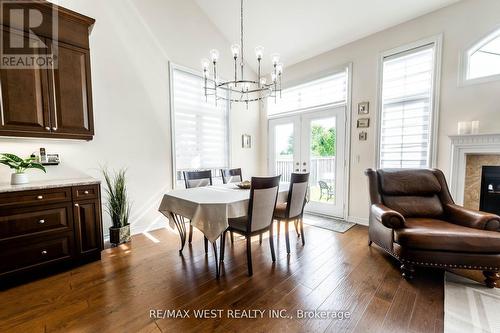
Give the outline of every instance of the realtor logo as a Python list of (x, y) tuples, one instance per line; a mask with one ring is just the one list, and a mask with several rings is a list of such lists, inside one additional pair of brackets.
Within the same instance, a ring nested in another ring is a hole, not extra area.
[(0, 69), (48, 69), (57, 68), (58, 34), (58, 18), (56, 6), (47, 6), (45, 1), (35, 0), (1, 0), (0, 13), (0, 17), (2, 25), (0, 39)]

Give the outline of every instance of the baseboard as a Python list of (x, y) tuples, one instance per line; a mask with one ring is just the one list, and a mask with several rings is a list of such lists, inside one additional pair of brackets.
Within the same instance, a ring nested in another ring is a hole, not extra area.
[(369, 220), (368, 218), (364, 218), (352, 216), (348, 216), (348, 221), (354, 223), (366, 226), (370, 225), (369, 224)]

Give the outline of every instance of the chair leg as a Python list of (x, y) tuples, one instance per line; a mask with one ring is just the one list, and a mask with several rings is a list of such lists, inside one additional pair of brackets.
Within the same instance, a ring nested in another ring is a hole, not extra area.
[(218, 259), (217, 250), (217, 246), (216, 242), (218, 241), (214, 241), (212, 244), (213, 246), (214, 256), (216, 267), (216, 274), (217, 280), (220, 276), (220, 268)]
[(231, 244), (234, 244), (234, 235), (232, 231), (230, 231)]
[(259, 236), (259, 244), (262, 245), (263, 237), (261, 233)]
[(271, 253), (272, 261), (274, 262), (276, 261), (274, 245), (273, 234), (273, 226), (271, 223), (269, 230), (269, 238)]
[(305, 243), (304, 229), (303, 226), (303, 218), (300, 218), (300, 233), (302, 240), (302, 244), (304, 247)]
[(224, 260), (225, 248), (225, 244), (227, 231), (224, 231), (222, 235), (221, 243), (220, 254), (220, 261), (223, 262)]
[(208, 252), (208, 240), (205, 236), (204, 238), (205, 254), (209, 253)]
[(413, 265), (412, 265), (408, 263), (402, 263), (401, 268), (400, 266), (402, 276), (406, 279), (408, 280), (413, 279), (415, 270)]
[(294, 221), (294, 225), (297, 235), (298, 238), (300, 238), (299, 226), (298, 224), (299, 220), (297, 219), (295, 220)]
[(246, 243), (247, 257), (248, 275), (251, 276), (253, 275), (252, 259), (251, 248), (251, 239), (250, 235), (247, 235), (246, 238)]
[(285, 236), (286, 244), (287, 254), (290, 254), (290, 250), (289, 233), (289, 223), (287, 220), (285, 223)]
[(189, 231), (189, 235), (188, 242), (190, 244), (192, 243), (193, 227), (190, 221)]
[(490, 288), (492, 288), (499, 287), (500, 285), (498, 281), (500, 280), (500, 272), (490, 271), (483, 271), (483, 275), (486, 277), (485, 282), (486, 286)]

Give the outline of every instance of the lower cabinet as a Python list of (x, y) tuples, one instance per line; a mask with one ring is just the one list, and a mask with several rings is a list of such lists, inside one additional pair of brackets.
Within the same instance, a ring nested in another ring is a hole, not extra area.
[(103, 248), (103, 237), (100, 192), (99, 184), (86, 185), (60, 188), (0, 193), (0, 288), (10, 286), (13, 281), (22, 281), (37, 276), (37, 272), (45, 274), (58, 271), (58, 268), (72, 267), (87, 262), (100, 259), (100, 254)]

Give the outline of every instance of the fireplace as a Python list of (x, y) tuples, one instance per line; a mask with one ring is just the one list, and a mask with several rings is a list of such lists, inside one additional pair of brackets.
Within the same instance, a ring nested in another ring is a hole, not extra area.
[(496, 214), (500, 214), (500, 166), (483, 166), (482, 169), (481, 185), (480, 204), (480, 210)]

